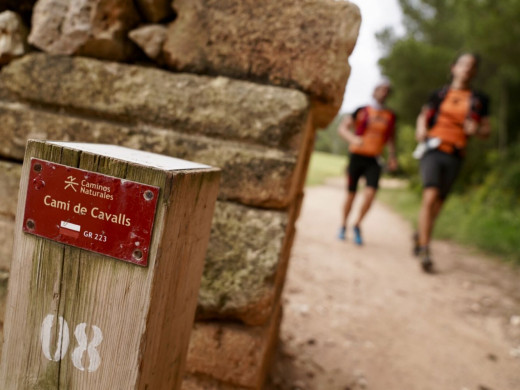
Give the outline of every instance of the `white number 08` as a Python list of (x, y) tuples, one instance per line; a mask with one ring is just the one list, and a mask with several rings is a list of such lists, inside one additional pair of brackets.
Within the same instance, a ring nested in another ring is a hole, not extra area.
[[(92, 326), (93, 334), (92, 339), (89, 344), (86, 332), (87, 323), (82, 323), (76, 326), (74, 333), (78, 346), (73, 351), (71, 355), (72, 362), (75, 367), (81, 371), (85, 371), (82, 361), (83, 356), (86, 350), (90, 363), (87, 369), (88, 372), (94, 372), (99, 368), (101, 361), (101, 357), (96, 349), (101, 343), (103, 339), (102, 331), (96, 326)], [(56, 350), (53, 356), (50, 351), (51, 335), (51, 331), (55, 316), (49, 313), (43, 321), (41, 331), (41, 341), (43, 354), (48, 360), (57, 362), (63, 359), (67, 352), (69, 346), (70, 338), (69, 327), (65, 319), (59, 315), (57, 326), (59, 326)]]

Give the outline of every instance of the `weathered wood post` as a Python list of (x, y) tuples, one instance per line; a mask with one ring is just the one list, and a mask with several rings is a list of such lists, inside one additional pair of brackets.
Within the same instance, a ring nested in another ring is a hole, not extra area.
[(219, 183), (220, 170), (214, 168), (154, 154), (108, 145), (28, 141), (23, 168), (15, 230), (15, 243), (8, 293), (0, 382), (1, 390), (40, 389), (125, 389), (179, 389), (194, 315), (203, 265)]

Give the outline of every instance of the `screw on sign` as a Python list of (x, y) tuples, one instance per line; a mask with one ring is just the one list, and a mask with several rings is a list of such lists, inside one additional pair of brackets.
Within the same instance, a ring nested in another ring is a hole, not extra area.
[[(81, 323), (75, 327), (74, 335), (78, 346), (71, 352), (71, 359), (74, 366), (81, 371), (85, 371), (83, 360), (84, 354), (88, 356), (90, 362), (87, 368), (87, 372), (95, 372), (99, 367), (101, 363), (101, 358), (97, 349), (103, 340), (102, 332), (100, 328), (94, 325), (92, 326), (93, 338), (89, 343), (86, 331), (87, 327), (87, 323)], [(50, 361), (59, 362), (66, 356), (69, 347), (70, 339), (70, 333), (68, 323), (63, 317), (59, 316), (57, 321), (58, 331), (54, 355), (51, 351), (52, 330), (55, 320), (55, 316), (50, 314), (45, 317), (42, 324), (40, 339), (41, 339), (42, 351), (45, 357)]]

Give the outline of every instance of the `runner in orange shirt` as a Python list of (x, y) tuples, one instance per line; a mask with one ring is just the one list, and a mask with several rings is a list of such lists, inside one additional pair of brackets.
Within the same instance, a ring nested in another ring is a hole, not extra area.
[(369, 105), (358, 108), (352, 115), (347, 115), (340, 124), (338, 131), (341, 137), (349, 143), (350, 162), (347, 169), (348, 187), (347, 197), (343, 209), (343, 220), (337, 237), (342, 240), (346, 240), (346, 230), (347, 222), (356, 193), (359, 179), (364, 176), (366, 180), (366, 187), (364, 193), (364, 201), (358, 217), (353, 227), (354, 241), (358, 246), (363, 244), (360, 225), (371, 205), (376, 193), (381, 172), (381, 167), (378, 159), (387, 143), (389, 151), (389, 158), (388, 165), (390, 170), (396, 170), (397, 162), (395, 154), (395, 113), (384, 106), (391, 89), (390, 83), (386, 80), (382, 80), (376, 87), (373, 93), (373, 102)]
[(419, 218), (419, 231), (414, 237), (414, 253), (419, 256), (422, 268), (426, 272), (433, 272), (433, 264), (430, 253), (429, 246), (435, 221), (446, 198), (460, 170), (469, 136), (477, 136), (485, 139), (490, 134), (490, 126), (488, 116), (488, 100), (486, 96), (471, 89), (470, 85), (477, 72), (479, 59), (475, 54), (465, 53), (457, 58), (451, 68), (452, 81), (449, 85), (434, 92), (418, 117), (416, 129), (416, 139), (425, 146), (426, 152), (420, 158), (420, 171), (423, 184), (423, 192)]

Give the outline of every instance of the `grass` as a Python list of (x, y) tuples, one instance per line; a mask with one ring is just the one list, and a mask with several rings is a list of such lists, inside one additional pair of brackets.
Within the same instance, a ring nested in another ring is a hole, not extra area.
[[(459, 243), (477, 248), (491, 254), (500, 256), (503, 260), (513, 262), (520, 265), (520, 248), (518, 242), (520, 227), (520, 208), (507, 208), (497, 205), (484, 205), (471, 194), (463, 195), (456, 194), (449, 197), (437, 221), (434, 232), (434, 238), (451, 240)], [(416, 227), (420, 204), (420, 195), (406, 188), (401, 189), (382, 189), (378, 195), (378, 199), (388, 205)]]
[(312, 153), (309, 170), (306, 180), (306, 186), (314, 186), (323, 184), (327, 178), (334, 177), (339, 177), (344, 175), (347, 160), (345, 156), (335, 155), (316, 151)]
[(504, 205), (488, 205), (476, 201), (471, 194), (468, 195), (454, 195), (448, 201), (439, 218), (435, 236), (445, 239), (452, 239), (458, 242), (474, 246), (494, 254), (498, 254), (507, 261), (512, 261), (520, 265), (520, 246), (518, 245), (520, 228), (520, 207), (508, 207)]

